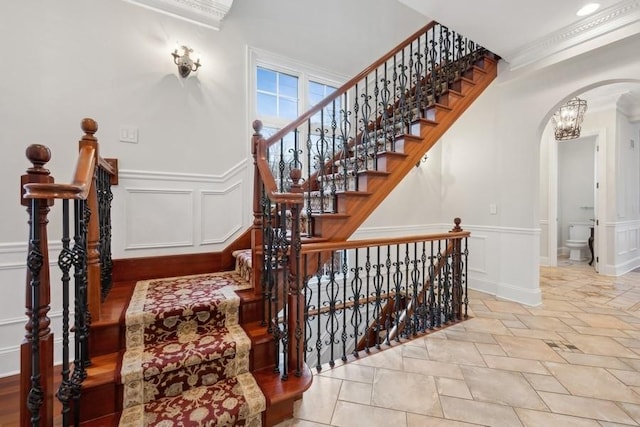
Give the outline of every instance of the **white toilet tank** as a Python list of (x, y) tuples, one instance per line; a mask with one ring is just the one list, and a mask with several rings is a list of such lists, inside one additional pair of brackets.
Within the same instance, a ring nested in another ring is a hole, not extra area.
[(569, 223), (569, 236), (568, 240), (579, 241), (587, 241), (590, 236), (590, 230), (591, 224), (587, 223)]

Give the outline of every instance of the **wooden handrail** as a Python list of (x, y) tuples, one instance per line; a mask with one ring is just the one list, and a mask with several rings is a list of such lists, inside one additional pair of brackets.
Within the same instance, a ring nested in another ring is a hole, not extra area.
[(336, 242), (332, 241), (315, 243), (307, 243), (301, 247), (301, 252), (304, 254), (318, 252), (322, 252), (349, 249), (372, 247), (390, 245), (395, 245), (449, 239), (459, 239), (470, 236), (470, 232), (466, 231), (458, 231), (454, 232), (448, 232), (433, 234), (399, 237), (372, 239), (352, 240)]
[(273, 144), (282, 138), (301, 124), (312, 117), (334, 100), (345, 93), (358, 82), (375, 70), (375, 69), (394, 56), (397, 52), (410, 44), (418, 37), (436, 25), (437, 21), (432, 21), (411, 35), (370, 65), (340, 87), (330, 95), (292, 122), (278, 131), (267, 140), (267, 147)]
[(85, 200), (88, 198), (92, 183), (95, 170), (96, 148), (89, 145), (85, 145), (80, 148), (79, 155), (73, 179), (70, 184), (50, 183), (33, 183), (23, 185), (24, 193), (23, 197), (27, 199), (76, 199)]

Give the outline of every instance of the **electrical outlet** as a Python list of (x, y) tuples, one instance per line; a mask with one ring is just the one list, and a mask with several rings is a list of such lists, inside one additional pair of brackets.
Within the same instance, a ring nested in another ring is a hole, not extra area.
[(138, 143), (138, 128), (136, 127), (126, 127), (122, 126), (124, 127), (120, 127), (120, 133), (119, 138), (121, 142), (134, 143)]

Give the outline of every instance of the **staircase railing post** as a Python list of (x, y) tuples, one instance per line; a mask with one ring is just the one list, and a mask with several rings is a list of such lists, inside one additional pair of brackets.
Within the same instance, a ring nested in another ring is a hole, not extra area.
[[(463, 314), (462, 307), (463, 301), (462, 278), (462, 254), (461, 245), (462, 241), (461, 238), (454, 238), (452, 243), (453, 249), (451, 257), (452, 261), (452, 309), (453, 311), (452, 316), (454, 320), (462, 320)], [(450, 232), (460, 232), (464, 230), (460, 227), (461, 219), (456, 217), (454, 220), (454, 227)]]
[[(302, 246), (300, 228), (300, 216), (302, 207), (302, 203), (294, 203), (290, 205), (291, 217), (291, 240), (289, 262), (289, 275), (288, 306), (289, 314), (288, 318), (289, 324), (287, 329), (289, 334), (289, 359), (291, 368), (294, 370), (296, 376), (301, 376), (303, 370), (304, 356), (304, 324), (305, 302), (302, 284), (301, 269), (301, 252)], [(300, 193), (304, 191), (300, 183), (301, 175), (301, 169), (293, 168), (290, 173), (290, 177), (292, 181), (290, 193)]]
[[(26, 325), (25, 341), (21, 344), (20, 355), (21, 374), (20, 383), (20, 426), (53, 425), (53, 335), (50, 330), (50, 321), (48, 314), (50, 307), (50, 281), (47, 231), (48, 213), (54, 200), (25, 199), (21, 196), (21, 204), (28, 208), (30, 231), (27, 264), (26, 291), (26, 314), (29, 320)], [(54, 179), (44, 165), (52, 158), (48, 148), (42, 145), (30, 145), (26, 151), (26, 156), (33, 165), (21, 179), (21, 192), (24, 185), (30, 183), (53, 183)]]
[[(87, 204), (89, 211), (89, 219), (87, 233), (87, 301), (88, 309), (85, 314), (85, 324), (88, 328), (92, 321), (98, 321), (101, 317), (101, 290), (102, 286), (101, 273), (100, 246), (100, 223), (97, 190), (96, 174), (94, 173), (89, 194), (87, 198)], [(97, 138), (94, 135), (98, 128), (97, 122), (91, 119), (86, 118), (81, 121), (81, 127), (85, 134), (79, 142), (79, 149), (88, 146), (95, 148), (95, 164), (99, 165), (99, 146)], [(83, 353), (84, 361), (86, 365), (90, 364), (90, 355), (87, 347)]]
[(261, 253), (261, 249), (264, 243), (263, 228), (263, 206), (262, 202), (263, 192), (263, 186), (257, 163), (258, 147), (258, 143), (262, 138), (261, 132), (263, 125), (260, 120), (254, 120), (253, 125), (254, 133), (252, 137), (251, 146), (254, 163), (253, 205), (253, 223), (251, 233), (252, 265), (254, 273), (252, 276), (252, 284), (255, 295), (262, 292), (261, 286), (262, 274), (255, 274), (255, 272), (263, 272), (263, 259)]

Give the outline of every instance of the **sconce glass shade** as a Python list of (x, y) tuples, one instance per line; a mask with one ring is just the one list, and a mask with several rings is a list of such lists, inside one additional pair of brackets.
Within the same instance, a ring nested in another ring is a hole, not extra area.
[(580, 137), (581, 127), (587, 107), (587, 101), (575, 97), (562, 106), (560, 108), (552, 117), (554, 128), (555, 139), (559, 141), (575, 139)]
[(181, 77), (185, 78), (188, 77), (191, 72), (195, 72), (201, 65), (198, 58), (195, 62), (189, 56), (194, 50), (186, 46), (182, 46), (183, 54), (179, 56), (177, 49), (171, 54), (174, 59), (174, 63), (178, 66), (178, 70)]

